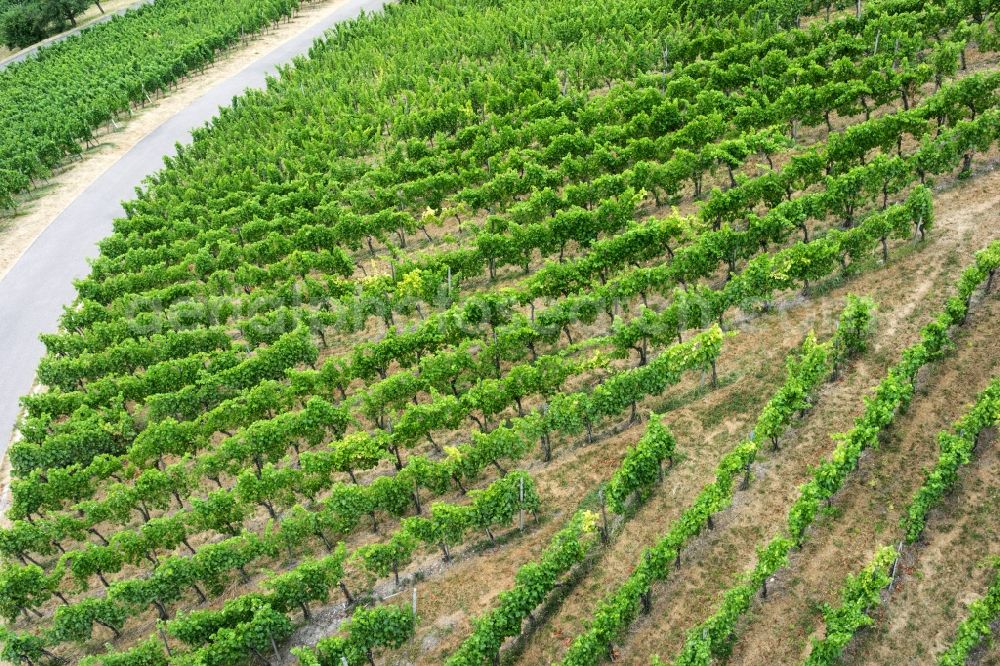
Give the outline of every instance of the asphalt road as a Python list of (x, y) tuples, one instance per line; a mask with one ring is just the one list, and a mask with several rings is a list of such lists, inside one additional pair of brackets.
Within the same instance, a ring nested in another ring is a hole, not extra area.
[(357, 16), (360, 11), (372, 12), (380, 9), (390, 0), (348, 0), (323, 21), (257, 60), (235, 75), (217, 84), (142, 140), (94, 182), (49, 225), (0, 281), (0, 458), (4, 455), (19, 412), (19, 398), (29, 391), (44, 349), (38, 335), (56, 331), (60, 314), (76, 297), (73, 280), (89, 273), (87, 258), (97, 255), (96, 243), (112, 232), (112, 220), (125, 214), (119, 202), (131, 198), (144, 177), (161, 169), (163, 156), (175, 154), (175, 144), (190, 142), (190, 131), (211, 119), (220, 107), (229, 105), (233, 97), (250, 88), (263, 88), (268, 74), (274, 75), (276, 67), (305, 52), (324, 31), (336, 23)]

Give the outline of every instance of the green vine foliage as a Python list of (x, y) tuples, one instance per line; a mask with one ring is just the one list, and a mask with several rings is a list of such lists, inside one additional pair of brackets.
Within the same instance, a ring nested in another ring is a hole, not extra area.
[(313, 648), (292, 648), (302, 666), (342, 666), (344, 660), (351, 666), (373, 664), (376, 649), (391, 649), (400, 647), (413, 635), (417, 619), (410, 608), (386, 605), (370, 608), (359, 607), (343, 626), (339, 635), (323, 639)]
[[(719, 609), (709, 618), (689, 631), (682, 650), (672, 664), (676, 666), (709, 666), (714, 658), (723, 659), (729, 652), (738, 621), (748, 610), (758, 592), (766, 587), (766, 581), (778, 570), (787, 565), (789, 555), (794, 545), (791, 540), (781, 537), (775, 537), (757, 552), (757, 562), (753, 570), (744, 576), (744, 581), (726, 591)], [(654, 657), (653, 664), (662, 664), (658, 657)]]
[(610, 479), (605, 490), (605, 498), (609, 508), (616, 513), (620, 514), (624, 513), (627, 500), (634, 494), (647, 495), (654, 484), (662, 478), (662, 461), (672, 462), (677, 440), (662, 422), (662, 416), (652, 413), (645, 433), (636, 444), (628, 449), (623, 460)]
[(984, 430), (1000, 423), (1000, 378), (995, 378), (979, 396), (973, 408), (962, 416), (952, 427), (952, 432), (941, 432), (938, 436), (940, 454), (937, 463), (926, 475), (924, 482), (914, 495), (901, 521), (908, 544), (916, 542), (923, 532), (930, 511), (957, 483), (959, 469), (972, 460), (979, 434)]
[(538, 560), (522, 566), (515, 575), (514, 587), (501, 593), (496, 608), (475, 620), (473, 632), (446, 661), (447, 666), (476, 666), (495, 662), (505, 639), (519, 635), (524, 621), (545, 599), (562, 577), (584, 558), (599, 541), (596, 537), (598, 515), (583, 509), (574, 515), (563, 529), (556, 533)]
[(847, 303), (838, 321), (838, 329), (833, 340), (834, 362), (835, 368), (839, 367), (845, 363), (851, 358), (867, 351), (869, 341), (873, 334), (875, 305), (871, 299), (848, 294)]
[(882, 547), (877, 551), (870, 564), (857, 575), (849, 575), (841, 592), (841, 603), (837, 606), (826, 606), (823, 610), (825, 629), (824, 637), (813, 641), (812, 649), (804, 664), (808, 666), (831, 666), (838, 663), (843, 649), (852, 638), (858, 629), (875, 623), (868, 613), (870, 609), (880, 604), (882, 591), (891, 581), (891, 570), (898, 556), (894, 547)]
[(984, 596), (970, 604), (967, 617), (961, 622), (951, 643), (938, 659), (938, 666), (964, 666), (973, 650), (984, 641), (989, 640), (993, 633), (992, 626), (1000, 616), (1000, 557), (993, 562), (996, 573)]

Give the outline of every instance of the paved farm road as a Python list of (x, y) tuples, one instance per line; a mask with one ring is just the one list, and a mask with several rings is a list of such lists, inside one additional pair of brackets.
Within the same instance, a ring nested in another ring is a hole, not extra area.
[(97, 254), (96, 243), (111, 232), (113, 219), (124, 214), (119, 202), (131, 198), (144, 177), (160, 168), (165, 155), (173, 154), (176, 143), (190, 141), (190, 131), (212, 118), (219, 107), (229, 105), (233, 97), (250, 88), (264, 86), (266, 74), (274, 74), (277, 66), (308, 50), (316, 38), (335, 23), (354, 17), (361, 11), (378, 11), (388, 0), (348, 0), (323, 21), (279, 46), (238, 73), (212, 87), (189, 106), (165, 122), (143, 139), (94, 182), (49, 225), (0, 281), (0, 456), (4, 455), (17, 417), (19, 397), (29, 390), (44, 349), (39, 339), (40, 333), (55, 332), (63, 307), (73, 301), (75, 294), (72, 281), (88, 274), (87, 258)]

